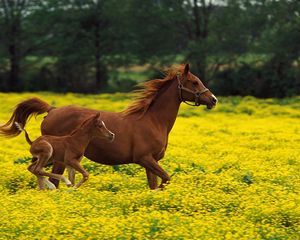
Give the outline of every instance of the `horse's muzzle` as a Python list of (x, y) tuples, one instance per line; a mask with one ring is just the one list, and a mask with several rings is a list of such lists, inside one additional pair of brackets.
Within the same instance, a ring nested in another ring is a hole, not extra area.
[(207, 105), (207, 109), (211, 109), (216, 106), (217, 102), (218, 104), (218, 100), (213, 94), (210, 98), (210, 101)]
[(113, 133), (111, 133), (109, 140), (109, 142), (113, 142), (115, 138), (115, 134)]

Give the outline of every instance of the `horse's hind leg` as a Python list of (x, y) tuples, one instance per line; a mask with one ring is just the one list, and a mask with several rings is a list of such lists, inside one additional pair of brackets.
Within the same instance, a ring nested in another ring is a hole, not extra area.
[(28, 168), (29, 171), (35, 175), (36, 175), (37, 179), (37, 183), (39, 190), (44, 190), (45, 188), (45, 183), (46, 185), (49, 189), (56, 189), (55, 185), (48, 180), (44, 177), (36, 174), (36, 169), (38, 161), (37, 159), (36, 161), (31, 164)]
[(44, 190), (45, 188), (45, 186), (44, 177), (40, 176), (37, 176), (37, 184), (40, 190)]
[(29, 165), (27, 169), (37, 177), (37, 183), (39, 190), (44, 190), (45, 188), (45, 186), (44, 177), (37, 175), (36, 175), (34, 171), (38, 162), (37, 160), (35, 161), (30, 165)]
[[(72, 184), (65, 176), (57, 174), (51, 173), (49, 173), (43, 170), (44, 169), (39, 169), (38, 171), (38, 175), (43, 176), (51, 177), (52, 178), (62, 181), (64, 181), (68, 187), (74, 186)], [(47, 186), (50, 186), (47, 184), (50, 184), (52, 186), (56, 186), (48, 180), (46, 182)]]
[(56, 187), (53, 183), (48, 180), (48, 179), (45, 178), (43, 179), (45, 184), (46, 184), (49, 189), (52, 189), (50, 190), (56, 189)]
[[(34, 146), (32, 152), (40, 152), (39, 154), (35, 154), (38, 158), (35, 168), (33, 169), (33, 173), (38, 176), (45, 176), (53, 178), (59, 180), (65, 181), (65, 182), (68, 186), (72, 186), (71, 182), (64, 176), (59, 174), (49, 173), (43, 170), (43, 167), (47, 164), (49, 160), (52, 156), (53, 150), (51, 144), (46, 141), (44, 141), (39, 143), (39, 145)], [(49, 181), (45, 181), (45, 182), (50, 189), (54, 189), (55, 185)]]
[[(58, 174), (63, 175), (65, 169), (65, 165), (60, 163), (61, 162), (54, 162), (53, 164), (52, 171), (50, 172)], [(58, 188), (59, 184), (59, 180), (52, 178), (51, 178), (48, 180), (52, 183)]]
[(45, 189), (45, 185), (51, 190), (56, 189), (56, 186), (47, 179), (45, 177), (41, 176), (37, 176), (38, 180), (37, 183), (38, 181), (38, 186), (40, 190), (44, 190)]
[(89, 173), (82, 167), (77, 159), (74, 159), (70, 160), (66, 160), (65, 163), (67, 166), (71, 167), (82, 174), (82, 178), (75, 186), (75, 188), (79, 188), (84, 182), (88, 180), (89, 176)]
[(45, 188), (45, 183), (47, 187), (52, 190), (52, 189), (56, 189), (55, 185), (46, 179), (45, 178), (42, 174), (42, 169), (43, 167), (46, 163), (49, 158), (50, 157), (44, 154), (41, 154), (37, 160), (32, 164), (28, 167), (28, 170), (34, 174), (37, 178), (37, 183), (40, 190), (44, 190)]

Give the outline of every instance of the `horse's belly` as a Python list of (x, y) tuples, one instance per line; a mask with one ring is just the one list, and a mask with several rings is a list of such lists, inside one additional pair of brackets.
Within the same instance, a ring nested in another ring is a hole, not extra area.
[(90, 143), (87, 148), (84, 155), (89, 159), (95, 162), (108, 165), (115, 165), (131, 163), (133, 162), (133, 156), (128, 147), (121, 144), (118, 144), (118, 142), (108, 143), (104, 141), (106, 140), (95, 140)]
[[(110, 165), (114, 165), (132, 163), (133, 154), (131, 150), (132, 148), (131, 138), (132, 132), (130, 125), (128, 125), (124, 119), (120, 117), (118, 113), (101, 112), (101, 116), (105, 123), (108, 129), (115, 133), (115, 139), (111, 144), (105, 140), (95, 139), (90, 142), (84, 154), (87, 158), (95, 162)], [(74, 130), (85, 119), (98, 111), (74, 107), (65, 107), (56, 109), (50, 112), (43, 122), (42, 125), (42, 131), (43, 135), (47, 134), (52, 135), (57, 135), (59, 136), (68, 134)]]

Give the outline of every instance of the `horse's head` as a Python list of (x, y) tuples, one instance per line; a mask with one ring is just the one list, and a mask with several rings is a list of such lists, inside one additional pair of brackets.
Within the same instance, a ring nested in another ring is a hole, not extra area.
[(179, 96), (180, 100), (188, 104), (186, 101), (190, 101), (196, 103), (193, 105), (197, 106), (202, 105), (206, 105), (208, 109), (210, 109), (214, 107), (217, 103), (218, 102), (217, 98), (213, 95), (211, 91), (205, 87), (201, 80), (189, 71), (189, 64), (186, 64), (185, 66), (182, 74), (178, 74), (177, 77), (179, 93)]
[(114, 140), (115, 136), (116, 135), (109, 130), (108, 130), (105, 124), (100, 118), (100, 113), (97, 113), (93, 118), (93, 122), (96, 132), (95, 130), (95, 134), (97, 137), (106, 139), (112, 142)]

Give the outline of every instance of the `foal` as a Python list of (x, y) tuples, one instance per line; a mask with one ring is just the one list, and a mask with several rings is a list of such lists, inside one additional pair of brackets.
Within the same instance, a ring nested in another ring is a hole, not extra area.
[[(45, 135), (38, 138), (32, 142), (29, 137), (27, 132), (20, 123), (15, 122), (15, 124), (20, 131), (24, 131), (26, 140), (31, 146), (30, 151), (33, 157), (33, 163), (28, 168), (28, 170), (38, 177), (38, 185), (40, 189), (44, 189), (44, 183), (51, 189), (56, 189), (55, 185), (43, 177), (45, 176), (55, 178), (55, 179), (64, 181), (68, 187), (73, 186), (75, 181), (74, 176), (74, 171), (76, 170), (82, 174), (82, 179), (75, 185), (75, 189), (81, 186), (89, 177), (89, 173), (80, 165), (80, 161), (84, 154), (85, 150), (92, 139), (98, 137), (107, 139), (113, 142), (115, 134), (107, 129), (103, 121), (100, 120), (100, 113), (98, 113), (85, 120), (82, 124), (69, 135), (63, 136), (55, 136)], [(62, 175), (47, 172), (43, 170), (43, 167), (54, 162), (59, 162), (65, 165), (68, 169), (69, 179)]]

